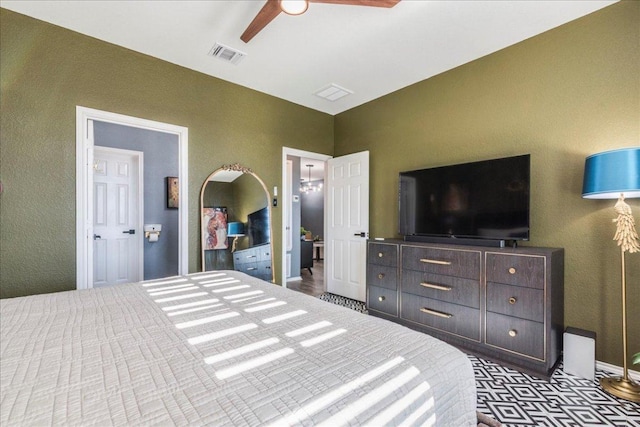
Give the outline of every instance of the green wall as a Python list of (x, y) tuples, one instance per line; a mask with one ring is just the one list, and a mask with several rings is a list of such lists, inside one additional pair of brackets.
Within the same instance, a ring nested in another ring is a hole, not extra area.
[[(565, 247), (565, 324), (597, 332), (597, 360), (622, 365), (620, 253), (612, 239), (616, 227), (612, 223), (614, 201), (581, 199), (581, 188), (585, 157), (598, 151), (640, 145), (640, 2), (623, 1), (583, 18), (336, 116), (335, 123), (335, 156), (368, 149), (371, 153), (371, 174), (370, 231), (372, 236), (394, 236), (397, 232), (397, 191), (399, 171), (529, 153), (532, 157), (531, 210), (531, 246)], [(627, 254), (627, 275), (629, 308), (629, 354), (640, 352), (640, 253)], [(640, 199), (629, 199), (636, 219), (640, 223)]]
[[(269, 189), (280, 185), (282, 146), (329, 154), (333, 152), (333, 117), (236, 85), (0, 8), (0, 52), (1, 115), (0, 177), (5, 189), (0, 198), (0, 298), (75, 289), (75, 133), (77, 105), (183, 126), (189, 128), (189, 271), (200, 270), (198, 195), (202, 184), (210, 173), (224, 164), (241, 163), (261, 177)], [(281, 229), (281, 216), (276, 208), (274, 228)], [(280, 238), (276, 233), (275, 253), (280, 254)], [(277, 255), (276, 265), (282, 264)]]
[[(532, 232), (530, 245), (565, 247), (565, 324), (597, 331), (597, 359), (620, 365), (622, 361), (619, 253), (613, 242), (613, 201), (584, 200), (580, 196), (584, 157), (601, 150), (640, 145), (640, 2), (623, 1), (583, 18), (334, 117), (314, 111), (2, 9), (0, 13), (0, 132), (0, 177), (6, 189), (0, 197), (0, 298), (75, 288), (75, 106), (79, 105), (189, 127), (189, 210), (190, 272), (200, 268), (198, 195), (204, 178), (221, 165), (239, 162), (253, 169), (270, 189), (281, 184), (281, 146), (338, 155), (367, 149), (371, 151), (371, 235), (394, 236), (397, 228), (397, 174), (403, 170), (528, 153), (532, 154)], [(629, 316), (630, 352), (640, 352), (640, 254), (627, 254), (629, 305), (636, 310)], [(280, 265), (281, 233), (275, 232), (276, 267)], [(274, 230), (281, 230), (281, 210), (273, 209)], [(640, 202), (629, 200), (640, 223)]]

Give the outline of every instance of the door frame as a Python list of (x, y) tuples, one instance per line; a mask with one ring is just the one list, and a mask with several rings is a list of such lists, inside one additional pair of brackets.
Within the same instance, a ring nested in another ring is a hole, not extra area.
[(92, 173), (94, 144), (93, 125), (94, 121), (104, 122), (172, 134), (178, 136), (179, 152), (179, 190), (180, 194), (179, 207), (178, 248), (179, 252), (178, 261), (178, 274), (183, 275), (188, 273), (188, 128), (179, 126), (80, 106), (76, 106), (76, 289), (87, 289), (93, 287), (93, 251), (92, 242), (93, 228), (92, 224), (93, 210), (93, 191), (92, 187), (93, 179)]
[[(287, 191), (286, 185), (287, 181), (287, 156), (302, 157), (326, 162), (327, 160), (332, 158), (332, 156), (324, 154), (306, 151), (287, 147), (283, 147), (282, 150), (282, 209), (281, 247), (281, 273), (280, 275), (283, 287), (287, 288), (287, 279), (286, 275), (287, 267), (287, 250), (286, 245), (287, 235), (286, 213), (285, 209), (288, 209), (289, 200), (290, 196)], [(323, 195), (323, 204), (326, 208), (326, 192)], [(327, 213), (325, 208), (324, 222), (326, 227), (327, 217)], [(325, 169), (325, 180), (326, 178), (326, 167)], [(326, 277), (326, 268), (325, 275)]]
[[(131, 156), (137, 164), (137, 174), (136, 178), (138, 182), (137, 191), (138, 205), (137, 214), (135, 220), (136, 228), (138, 232), (142, 233), (144, 222), (144, 153), (140, 151), (116, 148), (111, 147), (95, 146), (94, 149), (94, 155), (97, 151), (120, 154)], [(144, 276), (144, 241), (138, 238), (136, 243), (137, 269), (137, 274), (141, 281)], [(93, 274), (91, 274), (91, 283), (93, 286)]]

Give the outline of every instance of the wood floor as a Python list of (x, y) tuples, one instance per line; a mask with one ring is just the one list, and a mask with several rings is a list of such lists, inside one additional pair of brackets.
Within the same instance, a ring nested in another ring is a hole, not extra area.
[(325, 292), (324, 285), (324, 267), (323, 260), (318, 261), (314, 260), (312, 270), (312, 275), (306, 268), (301, 271), (302, 281), (297, 281), (287, 282), (287, 288), (309, 295), (316, 297), (324, 292)]

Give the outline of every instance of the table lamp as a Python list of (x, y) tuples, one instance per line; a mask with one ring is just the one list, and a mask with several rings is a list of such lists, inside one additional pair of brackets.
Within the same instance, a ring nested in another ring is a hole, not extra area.
[(244, 225), (242, 222), (229, 222), (227, 230), (227, 237), (233, 237), (234, 239), (232, 245), (232, 252), (235, 252), (238, 237), (245, 236)]
[(586, 158), (582, 194), (583, 198), (600, 199), (619, 199), (615, 205), (615, 210), (618, 216), (612, 221), (616, 223), (616, 230), (613, 240), (617, 241), (621, 251), (622, 299), (623, 377), (605, 377), (600, 380), (601, 387), (611, 395), (634, 402), (640, 402), (640, 385), (629, 378), (627, 363), (627, 330), (626, 307), (625, 252), (633, 253), (640, 251), (640, 244), (631, 208), (624, 200), (628, 198), (640, 197), (640, 147), (608, 151), (592, 155)]

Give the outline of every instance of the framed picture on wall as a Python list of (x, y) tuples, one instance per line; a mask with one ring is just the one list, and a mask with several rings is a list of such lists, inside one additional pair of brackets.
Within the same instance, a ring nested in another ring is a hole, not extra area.
[(179, 182), (177, 177), (166, 177), (167, 197), (167, 208), (173, 208), (177, 209), (179, 206)]
[(202, 246), (204, 250), (216, 250), (221, 249), (225, 250), (228, 248), (227, 229), (228, 216), (226, 207), (215, 207), (211, 208), (202, 208), (202, 215), (201, 229), (202, 239)]

